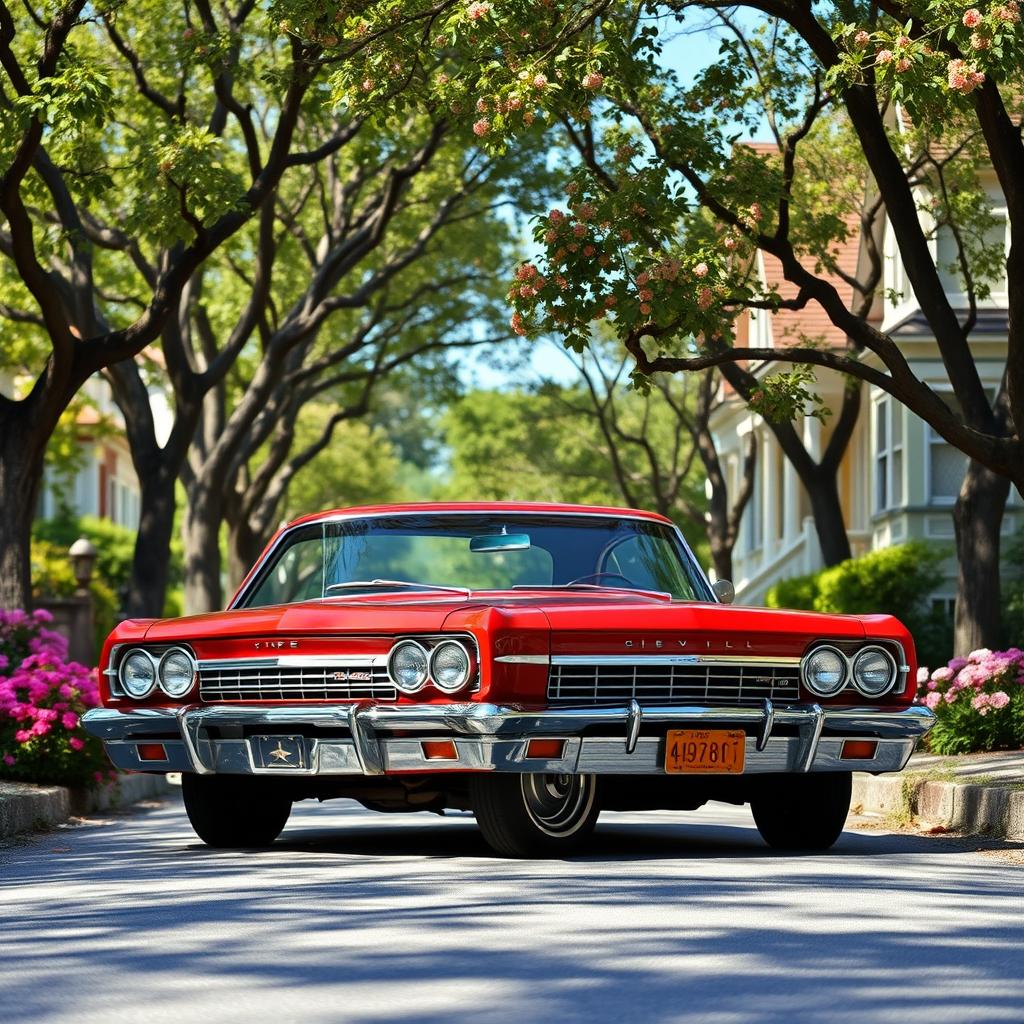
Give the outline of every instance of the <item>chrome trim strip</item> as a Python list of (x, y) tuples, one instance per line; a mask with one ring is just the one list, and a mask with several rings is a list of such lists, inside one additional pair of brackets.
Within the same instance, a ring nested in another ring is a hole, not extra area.
[(825, 722), (825, 713), (819, 704), (812, 704), (809, 710), (813, 717), (812, 723), (807, 740), (803, 763), (800, 770), (805, 773), (810, 771), (813, 764)]
[(231, 658), (205, 659), (198, 662), (200, 671), (221, 671), (226, 669), (253, 670), (293, 667), (320, 667), (324, 668), (343, 667), (382, 667), (386, 665), (387, 655), (353, 655), (348, 656), (342, 655), (287, 655), (251, 658)]
[(552, 655), (549, 662), (553, 665), (622, 666), (638, 666), (704, 665), (713, 666), (752, 665), (775, 666), (798, 666), (802, 659), (798, 656), (768, 656), (669, 654), (641, 655), (632, 653), (624, 655)]
[(497, 663), (514, 664), (533, 664), (546, 666), (551, 664), (551, 659), (550, 655), (543, 654), (526, 654), (522, 655), (508, 655), (495, 657), (493, 660)]

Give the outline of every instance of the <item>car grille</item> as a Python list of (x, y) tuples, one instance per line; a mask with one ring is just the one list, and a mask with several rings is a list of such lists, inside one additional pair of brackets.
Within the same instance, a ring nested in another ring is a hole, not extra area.
[(556, 662), (551, 667), (548, 686), (548, 700), (572, 704), (636, 700), (641, 704), (741, 704), (765, 698), (781, 704), (798, 703), (799, 697), (799, 664), (761, 664), (753, 665), (702, 663), (692, 664), (650, 664), (636, 663), (614, 664), (576, 663), (560, 664)]
[(315, 701), (362, 699), (395, 700), (398, 693), (388, 677), (385, 665), (344, 663), (320, 664), (278, 664), (273, 658), (264, 663), (249, 661), (200, 662), (200, 697), (206, 701), (228, 701), (304, 700)]

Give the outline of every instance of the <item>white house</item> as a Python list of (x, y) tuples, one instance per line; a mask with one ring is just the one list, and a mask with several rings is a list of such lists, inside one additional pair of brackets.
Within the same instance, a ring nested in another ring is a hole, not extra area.
[[(931, 598), (951, 611), (955, 592), (954, 529), (951, 513), (966, 467), (966, 458), (941, 439), (930, 427), (879, 388), (863, 384), (861, 414), (839, 470), (839, 488), (844, 520), (854, 556), (915, 538), (949, 542), (951, 555), (946, 564), (946, 583)], [(735, 493), (745, 436), (754, 430), (760, 443), (756, 487), (745, 514), (733, 560), (737, 601), (748, 604), (761, 604), (769, 587), (777, 581), (817, 570), (823, 563), (806, 494), (767, 425), (727, 388), (710, 425), (727, 469), (730, 490)], [(939, 393), (953, 394), (938, 349), (907, 280), (896, 244), (886, 223), (883, 240), (884, 279), (871, 316), (880, 329), (896, 339), (915, 373)], [(843, 347), (844, 337), (813, 302), (801, 311), (748, 312), (738, 326), (738, 344), (773, 347), (792, 343), (802, 336), (815, 338), (830, 346)], [(981, 305), (971, 344), (983, 382), (995, 393), (1006, 359), (1007, 294), (1004, 280)], [(821, 368), (815, 389), (831, 410), (839, 410), (844, 382), (840, 375)], [(817, 459), (831, 435), (833, 418), (823, 424), (807, 418), (802, 425), (805, 443)], [(764, 285), (777, 284), (784, 299), (795, 295), (796, 289), (784, 281), (778, 262), (762, 253), (758, 272)], [(862, 252), (860, 238), (854, 237), (835, 252), (840, 269), (855, 275)], [(1002, 528), (1007, 536), (1024, 529), (1024, 504), (1013, 489)], [(995, 213), (1004, 215), (998, 236), (1009, 246), (1002, 195), (993, 174), (987, 184)], [(950, 263), (953, 241), (943, 229), (931, 243), (939, 265)], [(966, 309), (968, 304), (957, 278), (943, 273), (954, 308)], [(835, 275), (832, 280), (842, 294), (852, 299), (852, 288)], [(864, 359), (884, 370), (878, 358), (869, 353)]]

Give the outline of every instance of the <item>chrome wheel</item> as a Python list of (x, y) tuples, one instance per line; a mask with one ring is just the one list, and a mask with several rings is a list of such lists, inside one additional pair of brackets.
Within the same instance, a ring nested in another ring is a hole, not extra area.
[(596, 792), (596, 777), (591, 775), (545, 774), (525, 774), (520, 776), (524, 805), (530, 819), (537, 828), (549, 836), (566, 837), (573, 835), (588, 823), (594, 804)]

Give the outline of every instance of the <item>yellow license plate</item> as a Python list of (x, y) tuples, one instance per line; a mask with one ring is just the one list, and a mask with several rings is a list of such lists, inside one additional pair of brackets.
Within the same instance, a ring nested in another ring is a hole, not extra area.
[(731, 774), (742, 773), (744, 767), (745, 747), (745, 733), (741, 730), (715, 730), (682, 729), (667, 731), (665, 769), (667, 773), (718, 774)]

